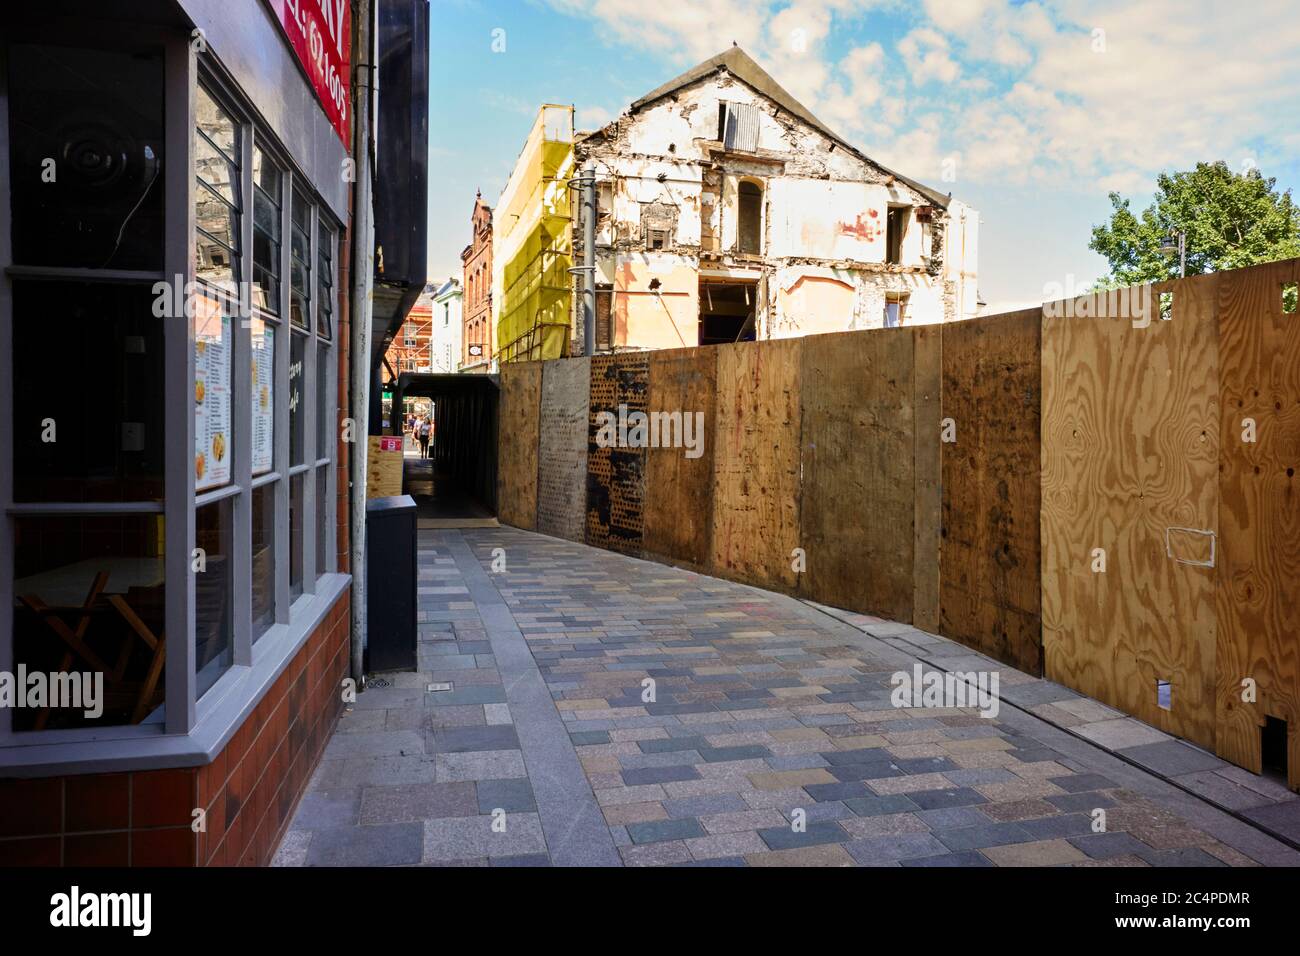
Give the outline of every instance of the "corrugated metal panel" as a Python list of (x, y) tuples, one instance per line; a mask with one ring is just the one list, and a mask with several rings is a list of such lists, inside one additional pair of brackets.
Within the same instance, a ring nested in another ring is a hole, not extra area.
[(727, 103), (724, 134), (724, 147), (728, 150), (736, 150), (754, 153), (757, 149), (759, 134), (759, 117), (757, 108), (754, 104)]

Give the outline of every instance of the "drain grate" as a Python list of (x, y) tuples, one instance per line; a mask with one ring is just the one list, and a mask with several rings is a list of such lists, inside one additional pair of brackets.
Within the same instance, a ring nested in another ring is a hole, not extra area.
[(374, 677), (367, 681), (367, 686), (380, 689), (387, 688), (391, 686), (389, 681), (381, 677)]

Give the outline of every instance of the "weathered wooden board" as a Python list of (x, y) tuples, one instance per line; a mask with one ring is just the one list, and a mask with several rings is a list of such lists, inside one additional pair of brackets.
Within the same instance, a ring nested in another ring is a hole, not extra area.
[(644, 522), (644, 485), (645, 447), (631, 447), (620, 433), (616, 442), (610, 443), (601, 438), (602, 415), (612, 415), (616, 421), (634, 412), (646, 412), (648, 386), (648, 357), (644, 352), (620, 355), (593, 356), (590, 361), (590, 380), (585, 539), (588, 544), (632, 555), (641, 554)]
[(800, 593), (819, 602), (910, 623), (914, 596), (913, 560), (915, 548), (913, 331), (903, 328), (810, 336), (804, 339), (802, 370), (802, 491), (800, 544), (806, 550), (807, 570), (800, 580)]
[(712, 551), (712, 573), (772, 589), (793, 592), (796, 582), (792, 553), (799, 543), (800, 362), (804, 339), (784, 339), (717, 346), (717, 424), (715, 431)]
[(577, 541), (583, 541), (586, 515), (586, 503), (590, 378), (590, 359), (583, 357), (547, 361), (543, 363), (540, 404), (537, 530), (542, 533)]
[(1037, 677), (1042, 673), (1039, 461), (1041, 381), (1041, 308), (944, 325), (942, 416), (952, 441), (942, 441), (942, 525), (940, 549), (941, 634)]
[(539, 416), (542, 370), (540, 363), (503, 363), (500, 372), (500, 395), (498, 441), (498, 518), (503, 523), (530, 530), (535, 527), (537, 506)]
[(942, 325), (914, 327), (914, 452), (914, 585), (912, 624), (925, 631), (938, 632), (940, 627), (941, 459)]
[[(1218, 276), (1219, 360), (1221, 406), (1219, 538), (1217, 555), (1218, 671), (1216, 746), (1219, 755), (1257, 773), (1261, 768), (1261, 728), (1268, 716), (1287, 721), (1289, 786), (1300, 789), (1300, 315), (1282, 312), (1282, 284), (1300, 282), (1300, 260), (1223, 273)], [(1243, 701), (1243, 680), (1255, 682), (1256, 701)], [(1254, 442), (1248, 440), (1249, 419), (1254, 423)]]
[[(1148, 326), (1126, 314), (1099, 318), (1103, 296), (1047, 305), (1043, 322), (1042, 483), (1042, 610), (1046, 676), (1168, 731), (1210, 747), (1214, 740), (1215, 570), (1185, 562), (1209, 535), (1183, 534), (1173, 558), (1166, 554), (1166, 531), (1172, 528), (1216, 528), (1219, 426), (1215, 276), (1207, 276), (1156, 287), (1175, 293), (1171, 320), (1150, 317)], [(1171, 709), (1160, 707), (1157, 682), (1171, 682)], [(1105, 549), (1106, 571), (1094, 573), (1095, 549)], [(1076, 317), (1050, 317), (1068, 304)]]
[(710, 347), (652, 352), (649, 359), (649, 406), (651, 413), (680, 413), (683, 426), (689, 419), (695, 450), (678, 447), (653, 447), (647, 450), (644, 550), (700, 569), (708, 565), (711, 554), (713, 475), (717, 389), (717, 350)]

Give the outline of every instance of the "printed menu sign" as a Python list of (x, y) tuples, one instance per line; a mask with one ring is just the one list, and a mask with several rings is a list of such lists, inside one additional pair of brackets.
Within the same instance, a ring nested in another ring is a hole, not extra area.
[(254, 320), (252, 324), (251, 406), (252, 475), (256, 476), (270, 471), (273, 465), (274, 409), (274, 357), (275, 353), (274, 328), (259, 320)]
[(230, 316), (225, 313), (219, 300), (197, 293), (195, 301), (195, 488), (200, 491), (223, 485), (231, 480), (230, 452), (231, 414), (230, 380), (232, 345)]

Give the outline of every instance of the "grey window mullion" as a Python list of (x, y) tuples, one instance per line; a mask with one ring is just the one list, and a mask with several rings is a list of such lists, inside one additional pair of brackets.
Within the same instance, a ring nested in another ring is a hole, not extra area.
[[(253, 216), (249, 208), (240, 216), (241, 282), (239, 287), (240, 315), (233, 329), (234, 349), (232, 377), (232, 478), (241, 488), (234, 501), (232, 547), (232, 659), (235, 666), (250, 665), (252, 661), (252, 484), (252, 429), (251, 320), (252, 313), (251, 274)], [(243, 124), (240, 139), (240, 187), (238, 193), (241, 197), (252, 195), (252, 127)]]
[[(288, 383), (293, 323), (290, 317), (291, 283), (289, 279), (290, 257), (290, 243), (281, 242), (279, 251), (282, 281), (278, 282), (279, 313), (283, 320), (277, 324), (274, 363), (274, 390), (273, 469), (283, 476), (276, 486), (275, 523), (275, 622), (288, 624), (290, 616), (290, 533), (289, 529), (290, 483)], [(281, 235), (286, 236), (291, 226), (292, 191), (297, 186), (292, 172), (286, 167), (281, 179), (282, 201), (280, 212)]]
[[(11, 425), (13, 412), (12, 335), (12, 312), (11, 281), (8, 271), (12, 264), (11, 231), (7, 223), (0, 233), (0, 362), (0, 534), (4, 535), (0, 542), (0, 672), (14, 673), (13, 620), (13, 595), (15, 519), (4, 510), (12, 501), (13, 442)], [(8, 64), (5, 44), (0, 44), (0, 201), (8, 211), (10, 198), (8, 99)], [(0, 708), (0, 744), (11, 742), (13, 707)]]
[[(189, 734), (195, 719), (195, 581), (190, 569), (195, 540), (194, 408), (194, 334), (192, 322), (183, 315), (165, 317), (164, 351), (165, 435), (165, 605), (166, 639), (165, 678), (166, 689), (165, 720), (167, 733)], [(165, 46), (166, 89), (172, 93), (165, 100), (164, 231), (165, 275), (184, 277), (187, 289), (194, 278), (194, 136), (197, 71), (196, 57), (185, 37), (168, 39)]]
[[(312, 294), (309, 300), (309, 319), (304, 351), (305, 368), (304, 373), (303, 430), (304, 462), (315, 463), (316, 426), (317, 404), (316, 398), (317, 364), (316, 334), (319, 315), (319, 294)], [(316, 593), (316, 516), (317, 512), (315, 471), (314, 466), (303, 480), (303, 593)], [(313, 202), (309, 228), (308, 259), (319, 258), (319, 210)], [(313, 278), (319, 286), (319, 278), (311, 274), (310, 283)]]

